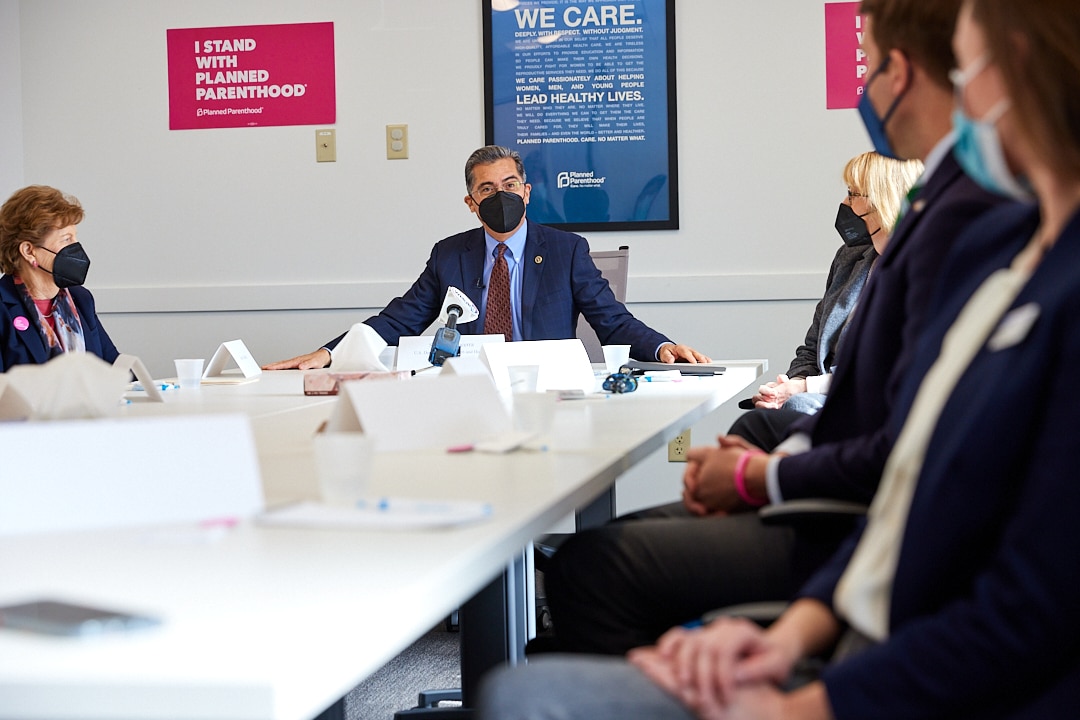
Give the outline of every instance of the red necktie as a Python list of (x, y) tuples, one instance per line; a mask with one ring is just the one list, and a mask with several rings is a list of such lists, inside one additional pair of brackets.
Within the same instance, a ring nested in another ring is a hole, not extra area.
[(497, 256), (489, 278), (489, 289), (486, 308), (484, 327), (485, 334), (503, 334), (506, 341), (510, 343), (513, 339), (513, 326), (511, 313), (510, 290), (508, 263), (504, 256), (506, 249), (505, 243), (499, 243), (497, 247)]

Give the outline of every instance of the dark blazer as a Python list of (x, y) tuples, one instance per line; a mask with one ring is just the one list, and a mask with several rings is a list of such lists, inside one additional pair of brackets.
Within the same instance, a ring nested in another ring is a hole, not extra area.
[(927, 311), (944, 259), (963, 229), (991, 207), (1002, 202), (1002, 198), (982, 190), (962, 172), (951, 153), (946, 155), (895, 230), (863, 291), (839, 351), (836, 368), (824, 407), (815, 415), (798, 420), (790, 430), (809, 432), (814, 449), (780, 460), (778, 477), (783, 498), (826, 497), (868, 502), (873, 495), (891, 445), (887, 437), (886, 422), (900, 381), (914, 357), (915, 341), (927, 318)]
[[(601, 344), (630, 344), (632, 358), (654, 361), (657, 348), (670, 340), (638, 320), (618, 301), (590, 257), (588, 242), (581, 236), (529, 222), (522, 264), (521, 312), (523, 340), (571, 339), (575, 337), (578, 315), (583, 315), (596, 332)], [(424, 271), (404, 295), (391, 301), (381, 313), (364, 321), (389, 344), (396, 345), (400, 337), (419, 335), (437, 319), (448, 287), (454, 286), (466, 293), (476, 306), (480, 308), (486, 248), (483, 227), (445, 238), (434, 246)], [(473, 322), (457, 325), (461, 334), (482, 334), (483, 317)], [(325, 345), (332, 351), (343, 335)]]
[[(1032, 304), (1039, 308), (1033, 323), (994, 349), (981, 348), (944, 407), (929, 444), (907, 522), (891, 597), (889, 641), (828, 670), (824, 677), (836, 718), (1075, 718), (1080, 702), (1080, 517), (1080, 447), (1076, 435), (1075, 373), (1080, 359), (1080, 214), (1076, 215), (1014, 302), (1013, 309)], [(971, 293), (991, 271), (1006, 266), (1034, 233), (1039, 217), (1032, 207), (1012, 205), (988, 216), (968, 231), (948, 264), (914, 361), (904, 381), (889, 423), (892, 436), (897, 435), (924, 375), (937, 357), (943, 337)], [(806, 593), (831, 605), (833, 591), (854, 546), (854, 538), (807, 586)]]
[[(22, 302), (21, 294), (10, 275), (2, 275), (0, 279), (0, 371), (5, 371), (12, 366), (22, 364), (40, 364), (48, 361), (49, 355), (36, 320), (36, 314), (28, 313)], [(116, 359), (118, 352), (96, 314), (95, 302), (91, 293), (83, 287), (70, 287), (70, 291), (82, 321), (86, 351), (95, 355), (110, 363)], [(15, 318), (26, 317), (30, 324), (25, 330), (16, 330)]]

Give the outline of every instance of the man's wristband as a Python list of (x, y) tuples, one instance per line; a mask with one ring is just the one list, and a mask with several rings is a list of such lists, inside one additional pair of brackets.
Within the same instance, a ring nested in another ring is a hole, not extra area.
[(758, 507), (763, 506), (767, 503), (767, 499), (761, 499), (751, 496), (748, 492), (745, 483), (746, 479), (745, 474), (746, 468), (751, 458), (757, 455), (764, 455), (762, 451), (754, 449), (748, 449), (740, 455), (736, 462), (734, 470), (733, 483), (737, 493), (744, 502), (753, 507)]

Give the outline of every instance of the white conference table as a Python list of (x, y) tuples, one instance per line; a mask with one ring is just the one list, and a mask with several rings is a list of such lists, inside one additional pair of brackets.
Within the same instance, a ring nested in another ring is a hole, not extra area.
[[(315, 530), (261, 526), (248, 518), (231, 527), (180, 525), (32, 535), (0, 539), (0, 605), (43, 596), (149, 613), (165, 620), (159, 628), (80, 639), (56, 638), (0, 629), (0, 719), (131, 718), (207, 718), (304, 720), (318, 715), (498, 576), (531, 540), (602, 493), (626, 470), (758, 379), (764, 369), (762, 361), (727, 362), (728, 372), (721, 377), (642, 385), (634, 394), (561, 402), (554, 422), (574, 422), (584, 433), (580, 450), (511, 452), (504, 455), (431, 451), (377, 454), (372, 471), (372, 494), (433, 499), (481, 500), (492, 504), (491, 518), (475, 524), (444, 530)], [(317, 498), (311, 435), (332, 408), (333, 398), (303, 397), (299, 372), (266, 373), (256, 384), (202, 388), (197, 398), (176, 396), (164, 404), (133, 403), (122, 412), (128, 416), (245, 411), (253, 423), (268, 505)]]

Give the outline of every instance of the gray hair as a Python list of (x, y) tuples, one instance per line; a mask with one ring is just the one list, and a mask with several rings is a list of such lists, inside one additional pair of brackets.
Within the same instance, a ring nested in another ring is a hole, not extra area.
[(474, 179), (474, 168), (478, 165), (484, 165), (508, 158), (514, 160), (517, 172), (521, 178), (522, 182), (525, 182), (526, 177), (522, 160), (518, 152), (502, 146), (490, 145), (478, 149), (471, 154), (465, 165), (466, 190), (471, 193)]

